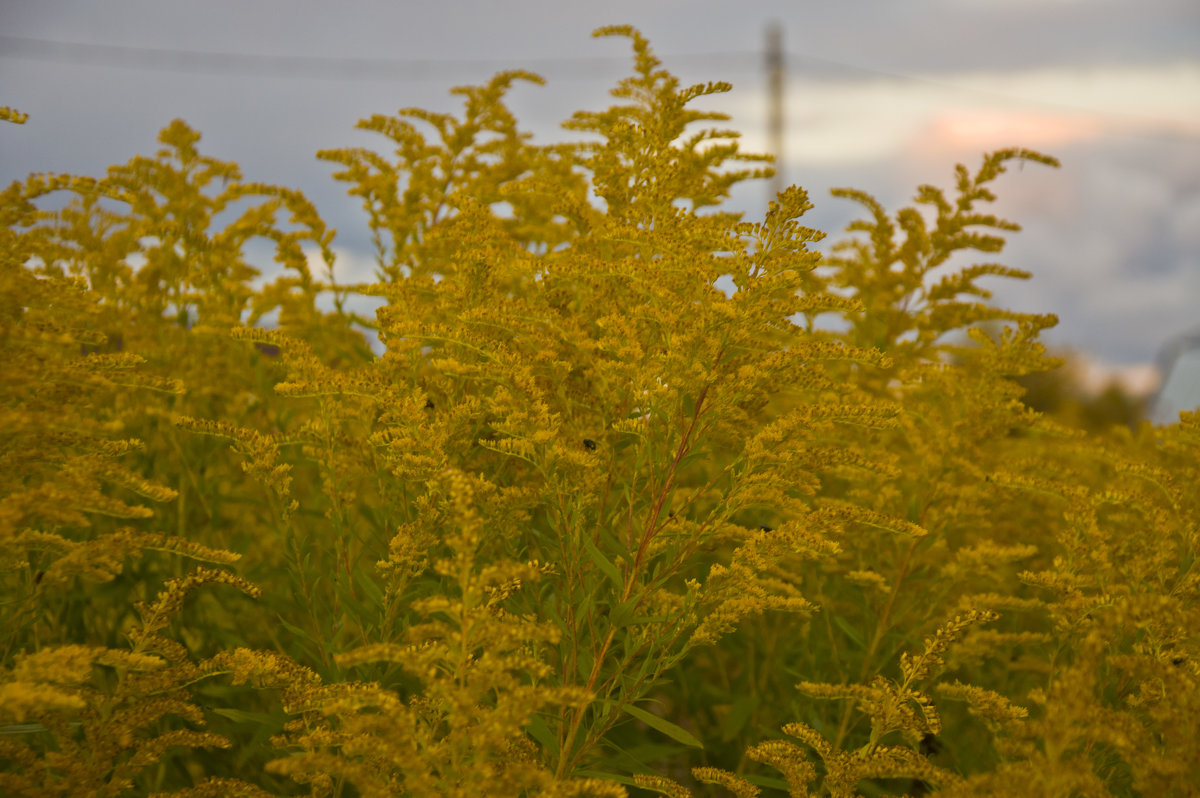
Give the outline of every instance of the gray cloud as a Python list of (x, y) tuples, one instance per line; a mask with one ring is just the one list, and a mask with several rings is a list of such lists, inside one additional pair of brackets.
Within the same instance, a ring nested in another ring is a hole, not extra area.
[(1183, 221), (1200, 218), (1200, 163), (1194, 139), (1163, 134), (1090, 141), (1062, 152), (1063, 174), (1038, 179), (1034, 188), (1014, 179), (1006, 200), (1008, 215), (1020, 218), (1026, 229), (1015, 236), (1006, 254), (1009, 261), (1035, 272), (1031, 283), (997, 290), (998, 299), (1060, 314), (1061, 326), (1047, 337), (1053, 342), (1098, 354), (1113, 363), (1151, 362), (1167, 340), (1196, 329), (1200, 319), (1200, 251), (1195, 230)]

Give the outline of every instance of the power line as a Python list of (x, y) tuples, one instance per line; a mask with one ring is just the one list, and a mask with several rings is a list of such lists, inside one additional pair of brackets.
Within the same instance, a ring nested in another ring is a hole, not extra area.
[[(269, 55), (84, 43), (5, 35), (0, 35), (0, 57), (5, 57), (86, 66), (112, 67), (135, 70), (157, 70), (188, 73), (341, 80), (428, 80), (466, 72), (476, 73), (505, 69), (552, 70), (574, 70), (581, 77), (603, 77), (595, 71), (629, 66), (630, 57), (553, 57), (509, 59), (481, 58), (398, 59), (373, 57), (331, 57), (307, 55)], [(801, 64), (807, 77), (863, 81), (884, 78), (901, 81), (935, 83), (929, 79), (816, 56), (780, 52), (789, 64)], [(666, 66), (695, 65), (760, 73), (763, 53), (757, 50), (733, 50), (659, 55)], [(946, 84), (935, 84), (947, 88), (965, 89)]]
[[(554, 70), (557, 77), (563, 77), (562, 72), (575, 73), (564, 77), (594, 78), (607, 77), (599, 72), (629, 66), (629, 57), (592, 57), (489, 59), (404, 59), (250, 54), (92, 44), (0, 35), (0, 57), (7, 57), (78, 65), (202, 74), (238, 74), (246, 76), (342, 80), (425, 80), (506, 69)], [(761, 56), (751, 50), (722, 52), (688, 53), (659, 57), (665, 62), (743, 69)]]
[[(612, 72), (628, 68), (630, 57), (575, 57), (500, 59), (398, 59), (371, 57), (331, 57), (307, 55), (271, 55), (94, 44), (0, 35), (0, 57), (75, 65), (149, 71), (273, 78), (348, 81), (427, 81), (447, 78), (473, 80), (503, 69), (525, 69), (550, 73), (557, 80), (611, 80)], [(908, 74), (806, 54), (784, 52), (787, 74), (799, 79), (836, 82), (888, 81), (921, 85), (940, 90), (1074, 113), (1168, 125), (1167, 120), (1140, 113), (1115, 111), (1035, 99), (957, 84), (933, 77)], [(733, 50), (663, 55), (658, 56), (668, 67), (699, 66), (725, 73), (762, 74), (762, 52)], [(1195, 134), (1190, 125), (1186, 132)]]

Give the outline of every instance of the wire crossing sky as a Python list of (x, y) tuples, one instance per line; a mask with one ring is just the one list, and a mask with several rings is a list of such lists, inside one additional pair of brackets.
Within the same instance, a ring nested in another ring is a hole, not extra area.
[[(304, 80), (359, 81), (363, 80), (428, 82), (450, 77), (477, 78), (480, 74), (508, 69), (525, 69), (546, 74), (562, 80), (602, 80), (597, 71), (615, 71), (627, 65), (627, 57), (571, 57), (523, 59), (519, 65), (510, 60), (492, 58), (420, 59), (333, 57), (171, 49), (109, 45), (0, 35), (0, 58), (24, 59), (62, 64), (138, 70)], [(881, 77), (927, 85), (970, 94), (987, 94), (998, 99), (1103, 115), (1126, 116), (1106, 109), (1050, 102), (975, 88), (929, 77), (885, 70), (793, 52), (785, 52), (783, 68), (791, 76), (869, 80)], [(699, 64), (738, 75), (762, 72), (763, 51), (743, 50), (660, 54), (664, 64), (674, 68)]]

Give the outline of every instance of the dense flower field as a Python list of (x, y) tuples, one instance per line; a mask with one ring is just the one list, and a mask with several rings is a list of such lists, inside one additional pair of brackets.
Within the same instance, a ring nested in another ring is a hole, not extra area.
[[(770, 175), (769, 159), (740, 152), (734, 132), (694, 127), (724, 119), (690, 105), (728, 85), (679, 86), (634, 29), (610, 28), (633, 43), (634, 67), (606, 111), (577, 113), (564, 124), (587, 142), (536, 147), (503, 103), (516, 72), (461, 90), (461, 116), (407, 109), (361, 121), (389, 147), (318, 152), (363, 205), (379, 264), (374, 285), (339, 284), (330, 230), (298, 191), (244, 181), (240, 167), (201, 154), (199, 133), (177, 120), (160, 133), (161, 149), (91, 178), (36, 174), (0, 194), (0, 793), (13, 796), (150, 795), (521, 796), (724, 795), (1163, 796), (1200, 790), (1200, 493), (1200, 416), (1186, 413), (1171, 427), (1082, 431), (1030, 409), (1018, 380), (1056, 367), (1038, 337), (1055, 319), (989, 306), (986, 280), (1029, 276), (993, 260), (1017, 225), (988, 213), (994, 182), (1013, 162), (1055, 163), (1021, 148), (987, 154), (975, 170), (958, 165), (948, 191), (926, 185), (894, 215), (861, 191), (837, 190), (865, 211), (826, 257), (811, 248), (824, 234), (800, 224), (810, 198), (792, 186), (755, 222), (721, 209), (734, 183)], [(246, 243), (271, 239), (281, 276), (257, 289)], [(352, 311), (356, 294), (383, 301), (374, 319)]]

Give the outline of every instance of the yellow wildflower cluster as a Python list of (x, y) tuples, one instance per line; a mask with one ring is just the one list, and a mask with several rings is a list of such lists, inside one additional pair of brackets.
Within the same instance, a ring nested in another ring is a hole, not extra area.
[[(606, 110), (578, 112), (564, 125), (588, 141), (536, 146), (504, 103), (521, 71), (458, 90), (461, 115), (406, 109), (359, 123), (388, 141), (389, 156), (362, 147), (318, 152), (364, 207), (378, 262), (375, 284), (337, 283), (331, 231), (298, 191), (243, 180), (241, 168), (200, 154), (200, 134), (177, 119), (160, 133), (161, 149), (94, 178), (37, 174), (0, 192), (0, 790), (4, 795), (622, 796), (638, 790), (670, 795), (1190, 795), (1200, 783), (1200, 574), (1200, 415), (1185, 413), (1174, 426), (1083, 432), (1031, 409), (1018, 379), (1056, 367), (1038, 338), (1055, 318), (991, 307), (984, 279), (1030, 276), (993, 260), (1017, 225), (986, 212), (994, 184), (1012, 163), (1056, 163), (1040, 153), (1008, 148), (956, 169), (952, 192), (924, 185), (896, 215), (859, 190), (833, 192), (866, 208), (827, 257), (812, 248), (825, 234), (799, 223), (813, 203), (799, 186), (782, 191), (759, 222), (721, 208), (738, 181), (770, 175), (769, 158), (741, 153), (735, 132), (691, 126), (726, 120), (692, 105), (729, 85), (682, 86), (631, 27), (597, 30), (631, 41), (635, 65)], [(256, 238), (272, 241), (280, 277), (258, 288), (246, 248)], [(384, 301), (373, 320), (347, 309), (362, 294)]]

